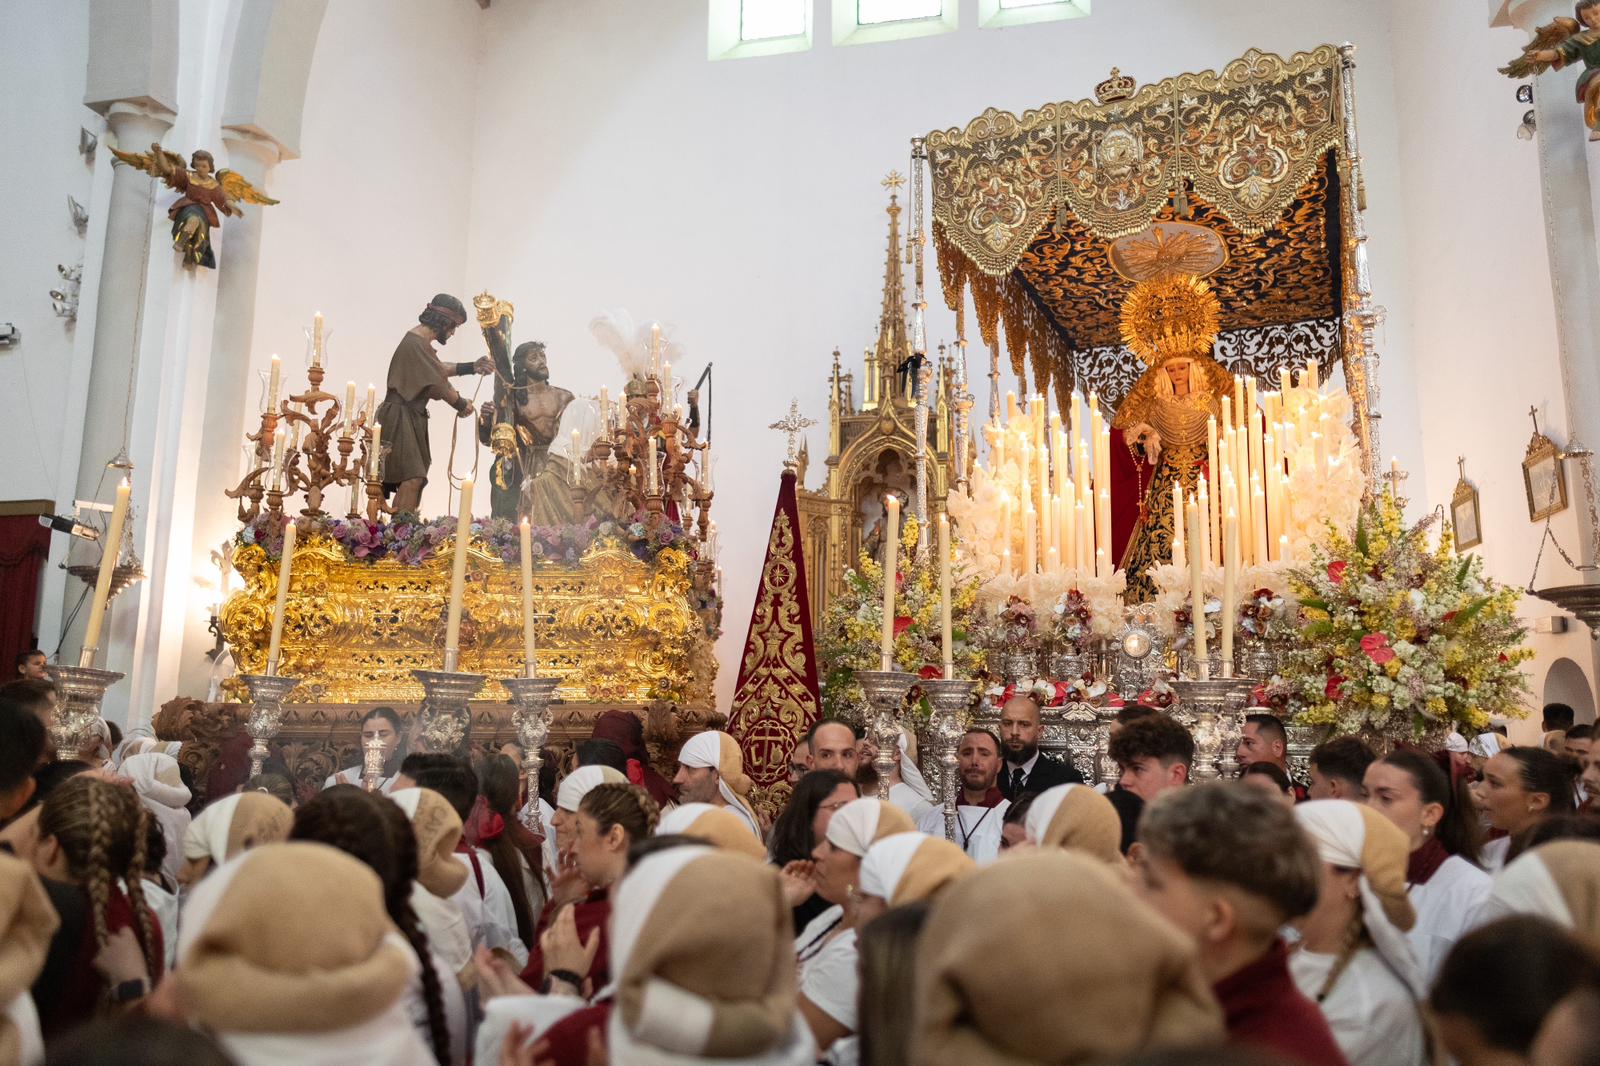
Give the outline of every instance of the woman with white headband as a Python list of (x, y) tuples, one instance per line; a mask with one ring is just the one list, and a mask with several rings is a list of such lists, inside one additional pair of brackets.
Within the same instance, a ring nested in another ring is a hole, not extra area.
[(631, 1066), (667, 1066), (712, 1062), (730, 1066), (808, 1066), (816, 1060), (816, 1048), (807, 1027), (796, 1014), (795, 959), (789, 938), (790, 912), (776, 871), (761, 862), (717, 848), (684, 845), (653, 854), (638, 862), (617, 886), (612, 927), (612, 960), (618, 988), (608, 1027), (608, 1061)]
[(915, 830), (910, 818), (899, 806), (873, 798), (860, 798), (845, 805), (831, 818), (824, 840), (815, 848), (812, 881), (815, 891), (833, 905), (817, 917), (794, 939), (795, 951), (800, 967), (800, 1012), (821, 1050), (855, 1031), (859, 981), (856, 947), (858, 888), (862, 861), (874, 843), (892, 835)]
[(1120, 848), (1122, 830), (1121, 819), (1111, 802), (1088, 785), (1062, 784), (1045, 790), (1032, 799), (1023, 823), (1027, 842), (1040, 847), (1055, 847), (1081, 851), (1119, 869), (1126, 868)]
[(1324, 868), (1317, 907), (1296, 922), (1302, 938), (1290, 961), (1290, 970), (1299, 989), (1319, 1005), (1339, 1046), (1352, 1066), (1420, 1066), (1428, 1061), (1423, 1021), (1417, 1000), (1425, 991), (1406, 933), (1416, 918), (1406, 894), (1405, 875), (1410, 848), (1405, 834), (1376, 810), (1343, 800), (1317, 800), (1297, 805), (1294, 816), (1316, 847)]
[(1571, 931), (1593, 950), (1600, 951), (1600, 843), (1581, 839), (1563, 839), (1540, 845), (1511, 861), (1496, 878), (1479, 916), (1484, 923), (1512, 914), (1528, 914), (1546, 918)]

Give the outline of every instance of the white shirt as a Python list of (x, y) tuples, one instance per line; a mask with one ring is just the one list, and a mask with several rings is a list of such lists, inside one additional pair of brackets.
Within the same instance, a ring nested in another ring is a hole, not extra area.
[[(461, 906), (475, 947), (480, 944), (508, 952), (521, 970), (528, 963), (528, 949), (518, 935), (514, 909), (509, 892), (487, 854), (474, 848), (474, 856), (458, 852), (453, 856), (468, 868), (468, 877), (462, 888), (451, 898)], [(477, 871), (482, 874), (483, 888), (480, 894), (477, 875), (474, 871), (473, 858), (477, 858)]]
[(1008, 786), (1015, 774), (1016, 770), (1020, 768), (1023, 772), (1025, 782), (1031, 779), (1032, 772), (1041, 754), (1037, 751), (1025, 763), (1015, 764), (1006, 760), (1002, 771), (1005, 782)]
[(411, 903), (419, 922), (428, 938), (431, 951), (443, 962), (457, 980), (472, 961), (473, 950), (472, 931), (468, 926), (461, 908), (456, 902), (438, 897), (418, 883), (413, 882), (411, 894)]
[(167, 891), (164, 887), (145, 877), (141, 884), (146, 902), (156, 918), (162, 932), (166, 971), (170, 972), (177, 965), (178, 925), (180, 909), (180, 899), (177, 894)]
[(1478, 912), (1488, 894), (1492, 880), (1490, 876), (1467, 860), (1457, 856), (1449, 856), (1426, 883), (1409, 885), (1408, 897), (1416, 913), (1416, 922), (1408, 936), (1425, 984), (1431, 986), (1441, 964), (1455, 943), (1478, 924)]
[(936, 805), (924, 799), (914, 788), (902, 781), (891, 785), (889, 796), (889, 802), (900, 808), (908, 814), (914, 823), (919, 822), (928, 811), (936, 809)]
[[(1422, 1066), (1428, 1061), (1419, 1007), (1407, 988), (1374, 948), (1366, 947), (1357, 951), (1319, 1007), (1350, 1066)], [(1289, 968), (1299, 990), (1314, 1001), (1323, 988), (1337, 956), (1300, 950), (1289, 955)]]
[[(992, 860), (998, 855), (1005, 813), (1010, 805), (1010, 800), (1003, 800), (993, 808), (962, 805), (957, 806), (958, 832), (956, 841), (975, 862), (982, 864)], [(942, 837), (945, 831), (943, 810), (936, 807), (927, 812), (918, 823), (918, 829), (928, 835)]]
[(843, 917), (843, 909), (835, 905), (813, 919), (796, 939), (796, 951), (799, 962), (799, 991), (818, 1008), (850, 1032), (856, 1031), (859, 981), (856, 938), (855, 929), (839, 932), (836, 927)]
[(1497, 872), (1504, 866), (1512, 839), (1508, 836), (1489, 841), (1480, 850), (1479, 857), (1480, 863), (1484, 871), (1491, 875)]
[[(430, 950), (426, 962), (419, 961), (418, 969), (413, 974), (403, 997), (406, 1013), (422, 1040), (432, 1048), (432, 1031), (429, 1024), (426, 996), (423, 987), (421, 965), (428, 965), (433, 968), (439, 984), (446, 1025), (449, 1033), (450, 1066), (464, 1066), (468, 1060), (468, 1033), (466, 1000), (461, 985), (447, 965), (434, 951)], [(417, 954), (408, 942), (407, 947), (414, 959)]]
[(20, 1044), (18, 1062), (23, 1066), (37, 1066), (44, 1061), (44, 1047), (41, 1028), (35, 1004), (28, 989), (24, 987), (0, 1013), (0, 1017), (10, 1024), (17, 1035)]
[[(326, 778), (323, 786), (324, 790), (341, 784), (362, 786), (362, 767), (358, 765), (344, 769)], [(392, 791), (398, 773), (383, 778), (379, 785), (379, 791), (386, 795)]]

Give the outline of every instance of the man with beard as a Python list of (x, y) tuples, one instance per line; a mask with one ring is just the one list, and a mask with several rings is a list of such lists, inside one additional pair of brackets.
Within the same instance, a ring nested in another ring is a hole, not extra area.
[[(1001, 765), (1001, 747), (999, 739), (987, 729), (977, 727), (968, 730), (961, 740), (958, 750), (958, 770), (962, 788), (957, 798), (957, 842), (971, 859), (981, 863), (991, 860), (998, 854), (1006, 812), (1010, 804), (996, 785)], [(929, 835), (943, 837), (945, 829), (943, 808), (935, 807), (921, 817), (918, 828)]]
[(487, 356), (472, 363), (445, 363), (437, 357), (433, 343), (445, 344), (467, 317), (459, 299), (443, 293), (436, 295), (418, 317), (419, 323), (404, 335), (392, 356), (387, 375), (387, 395), (376, 411), (376, 422), (382, 426), (382, 481), (385, 494), (393, 493), (392, 509), (395, 514), (416, 513), (431, 464), (427, 404), (440, 399), (454, 408), (460, 418), (472, 416), (472, 404), (449, 383), (449, 377), (492, 373), (494, 367)]
[(1236, 750), (1236, 758), (1241, 770), (1257, 762), (1267, 762), (1277, 767), (1290, 777), (1293, 796), (1296, 804), (1309, 798), (1307, 790), (1293, 779), (1287, 756), (1287, 732), (1282, 720), (1269, 712), (1259, 712), (1246, 715)]
[(1083, 783), (1082, 775), (1072, 765), (1040, 752), (1039, 745), (1042, 734), (1042, 711), (1035, 698), (1018, 692), (1005, 702), (1001, 711), (1000, 730), (1005, 766), (999, 780), (999, 787), (1006, 798), (1014, 802), (1026, 793), (1038, 793), (1060, 784)]
[(578, 521), (570, 496), (568, 460), (551, 458), (550, 448), (560, 431), (562, 416), (575, 397), (570, 391), (551, 385), (545, 344), (530, 340), (510, 349), (510, 338), (514, 312), (511, 304), (484, 294), (474, 298), (479, 324), (498, 370), (493, 401), (480, 405), (477, 427), (480, 443), (489, 447), (496, 457), (491, 470), (491, 499), (493, 516), (514, 521), (527, 516), (534, 525), (560, 525)]

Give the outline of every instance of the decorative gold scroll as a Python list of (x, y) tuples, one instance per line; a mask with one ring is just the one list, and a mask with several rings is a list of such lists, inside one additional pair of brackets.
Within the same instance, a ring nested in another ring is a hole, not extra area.
[(1067, 211), (1106, 242), (1145, 229), (1185, 179), (1245, 235), (1259, 235), (1278, 221), (1326, 152), (1343, 147), (1337, 109), (1340, 68), (1336, 48), (1323, 46), (1285, 59), (1252, 49), (1217, 73), (1183, 74), (1137, 90), (1131, 98), (1103, 104), (1088, 100), (1049, 104), (1017, 115), (991, 108), (965, 126), (927, 134), (935, 228), (983, 273), (994, 278), (1007, 276), (1058, 211)]
[[(600, 538), (573, 568), (542, 562), (533, 569), (538, 669), (543, 676), (561, 676), (558, 699), (643, 703), (657, 698), (710, 707), (716, 665), (703, 624), (693, 607), (690, 559), (676, 547), (661, 550), (652, 564), (639, 560), (619, 540)], [(448, 551), (417, 566), (394, 561), (352, 562), (332, 540), (317, 537), (296, 547), (279, 672), (306, 679), (289, 698), (305, 703), (416, 702), (424, 695), (411, 670), (440, 668), (451, 558)], [(519, 569), (473, 547), (465, 596), (460, 670), (502, 677), (521, 674), (524, 667)], [(239, 547), (234, 564), (247, 583), (222, 609), (222, 630), (241, 674), (264, 669), (278, 574), (258, 545)], [(491, 679), (478, 699), (506, 699), (503, 688)]]

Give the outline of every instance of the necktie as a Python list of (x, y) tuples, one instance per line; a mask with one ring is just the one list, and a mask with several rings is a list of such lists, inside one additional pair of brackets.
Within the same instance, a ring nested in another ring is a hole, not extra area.
[(1021, 767), (1018, 767), (1013, 770), (1011, 785), (1011, 790), (1013, 797), (1020, 794), (1024, 786), (1026, 778), (1025, 770)]

